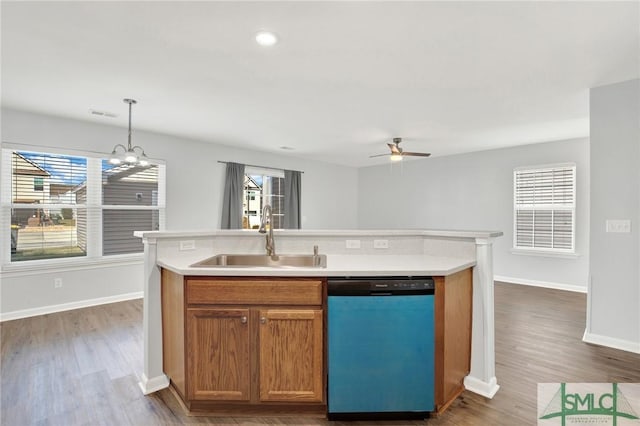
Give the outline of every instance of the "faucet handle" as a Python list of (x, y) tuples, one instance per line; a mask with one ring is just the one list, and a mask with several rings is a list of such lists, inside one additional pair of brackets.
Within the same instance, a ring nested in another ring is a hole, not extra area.
[(313, 252), (314, 256), (317, 256), (318, 254), (318, 245), (314, 245), (313, 248)]

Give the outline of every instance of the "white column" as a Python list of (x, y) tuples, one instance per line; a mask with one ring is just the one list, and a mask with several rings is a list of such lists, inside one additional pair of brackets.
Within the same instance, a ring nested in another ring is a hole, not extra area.
[(144, 394), (149, 394), (169, 386), (169, 380), (163, 371), (162, 342), (161, 284), (160, 269), (156, 263), (157, 248), (156, 239), (149, 239), (145, 237), (143, 241), (144, 245), (144, 277), (143, 322), (144, 348), (144, 368), (139, 385)]
[(499, 389), (495, 375), (495, 340), (493, 267), (492, 248), (493, 238), (476, 238), (476, 264), (473, 274), (473, 315), (472, 336), (471, 371), (464, 381), (465, 388), (473, 392), (489, 398), (493, 397)]

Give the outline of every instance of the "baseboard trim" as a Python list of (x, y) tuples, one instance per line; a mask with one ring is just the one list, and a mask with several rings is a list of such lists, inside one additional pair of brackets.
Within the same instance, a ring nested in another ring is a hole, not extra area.
[(491, 399), (495, 396), (500, 387), (497, 383), (497, 380), (495, 376), (491, 378), (488, 382), (483, 381), (479, 379), (468, 375), (464, 379), (464, 383), (465, 389), (485, 397)]
[(116, 295), (61, 304), (55, 305), (50, 305), (41, 307), (15, 311), (0, 314), (0, 322), (36, 316), (71, 310), (106, 304), (130, 300), (143, 298), (144, 294), (141, 290), (140, 292), (135, 292)]
[(142, 374), (141, 380), (138, 384), (144, 395), (148, 395), (149, 394), (165, 388), (169, 387), (170, 383), (168, 377), (164, 374), (148, 379), (145, 374)]
[(629, 352), (640, 354), (640, 342), (636, 342), (614, 338), (606, 336), (590, 333), (585, 330), (583, 337), (583, 342), (597, 345), (604, 346)]
[(504, 282), (513, 284), (524, 285), (547, 288), (568, 291), (583, 293), (587, 293), (587, 285), (583, 286), (551, 282), (526, 279), (494, 275), (494, 281)]

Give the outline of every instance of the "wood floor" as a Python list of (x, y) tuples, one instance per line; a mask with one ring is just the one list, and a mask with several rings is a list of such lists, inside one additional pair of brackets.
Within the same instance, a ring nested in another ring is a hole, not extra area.
[[(333, 422), (312, 418), (186, 417), (168, 389), (144, 397), (137, 385), (137, 374), (142, 371), (142, 300), (130, 301), (1, 323), (1, 425), (11, 426), (34, 425), (164, 425), (203, 424), (232, 425), (419, 425), (425, 421), (349, 422)], [(582, 343), (581, 338), (584, 331), (586, 297), (582, 294), (508, 284), (496, 283), (496, 369), (500, 391), (491, 401), (466, 390), (442, 417), (429, 419), (426, 425), (536, 425), (536, 395), (538, 382), (640, 382), (640, 355)]]

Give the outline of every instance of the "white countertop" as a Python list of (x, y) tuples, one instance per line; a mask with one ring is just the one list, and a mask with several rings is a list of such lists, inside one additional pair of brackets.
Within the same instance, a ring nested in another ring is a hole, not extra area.
[[(369, 236), (412, 236), (433, 237), (456, 238), (493, 238), (501, 236), (503, 233), (499, 231), (467, 230), (442, 230), (412, 229), (384, 230), (374, 229), (370, 230), (362, 229), (355, 230), (351, 229), (347, 230), (309, 230), (305, 229), (295, 230), (279, 230), (273, 230), (276, 237), (279, 235), (290, 237), (346, 237)], [(230, 236), (237, 236), (258, 237), (262, 236), (255, 230), (227, 230), (215, 229), (206, 231), (138, 231), (134, 232), (135, 236), (143, 238), (178, 238), (201, 237)]]
[(327, 255), (327, 268), (273, 267), (189, 267), (194, 261), (177, 259), (158, 261), (158, 265), (181, 275), (204, 276), (326, 276), (418, 276), (446, 276), (475, 265), (476, 261), (451, 257), (442, 257), (423, 255)]

